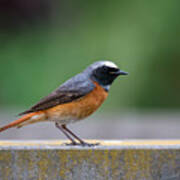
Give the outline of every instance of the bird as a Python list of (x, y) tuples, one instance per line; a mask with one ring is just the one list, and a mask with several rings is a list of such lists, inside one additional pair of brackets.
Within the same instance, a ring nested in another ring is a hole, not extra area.
[(70, 140), (70, 145), (94, 146), (98, 144), (91, 144), (86, 142), (73, 133), (70, 129), (67, 128), (67, 125), (71, 123), (77, 122), (89, 116), (95, 112), (101, 105), (107, 97), (111, 86), (113, 82), (118, 76), (123, 75), (127, 75), (128, 73), (121, 70), (114, 62), (107, 60), (100, 60), (102, 61), (97, 61), (87, 67), (85, 70), (69, 79), (52, 92), (47, 96), (43, 98), (36, 104), (29, 109), (19, 114), (22, 117), (0, 128), (0, 132), (7, 130), (7, 129), (15, 127), (20, 128), (24, 126), (40, 122), (46, 122), (44, 121), (54, 122), (56, 127)]

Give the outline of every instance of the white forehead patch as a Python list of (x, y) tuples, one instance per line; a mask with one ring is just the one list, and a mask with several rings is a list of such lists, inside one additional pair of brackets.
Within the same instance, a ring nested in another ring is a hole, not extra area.
[(110, 61), (104, 61), (103, 64), (104, 65), (108, 67), (117, 68), (119, 67), (114, 63)]
[(85, 71), (89, 72), (87, 73), (92, 73), (93, 70), (100, 67), (104, 66), (112, 68), (118, 68), (118, 66), (114, 63), (110, 61), (104, 60), (106, 61), (98, 61), (90, 65), (90, 66), (85, 69)]

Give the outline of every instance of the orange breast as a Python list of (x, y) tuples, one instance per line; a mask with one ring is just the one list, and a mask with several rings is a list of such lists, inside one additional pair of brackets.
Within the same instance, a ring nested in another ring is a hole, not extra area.
[(84, 118), (88, 116), (97, 110), (99, 106), (103, 103), (106, 98), (107, 98), (108, 94), (102, 87), (95, 82), (94, 83), (96, 86), (94, 90), (87, 95), (77, 100), (70, 103), (65, 104), (56, 106), (47, 110), (46, 109), (46, 114), (49, 119), (64, 123), (68, 123), (73, 120), (79, 120)]

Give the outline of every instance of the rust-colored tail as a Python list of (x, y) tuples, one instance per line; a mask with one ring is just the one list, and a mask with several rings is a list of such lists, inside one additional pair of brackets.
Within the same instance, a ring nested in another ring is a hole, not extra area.
[(22, 117), (12, 122), (7, 125), (4, 126), (0, 128), (0, 132), (1, 132), (10, 128), (15, 127), (28, 120), (34, 115), (37, 113), (31, 113), (26, 115), (25, 115)]

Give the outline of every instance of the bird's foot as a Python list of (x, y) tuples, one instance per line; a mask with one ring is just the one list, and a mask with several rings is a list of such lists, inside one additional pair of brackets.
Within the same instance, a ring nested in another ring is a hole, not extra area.
[(83, 141), (84, 142), (76, 143), (78, 142), (65, 143), (65, 145), (70, 146), (77, 146), (90, 147), (97, 146), (101, 143), (87, 143)]
[(82, 143), (72, 142), (70, 143), (65, 143), (65, 145), (70, 146), (80, 146), (81, 144)]
[(87, 146), (90, 147), (97, 146), (101, 143), (91, 143), (81, 142), (81, 144), (80, 142), (81, 146)]

